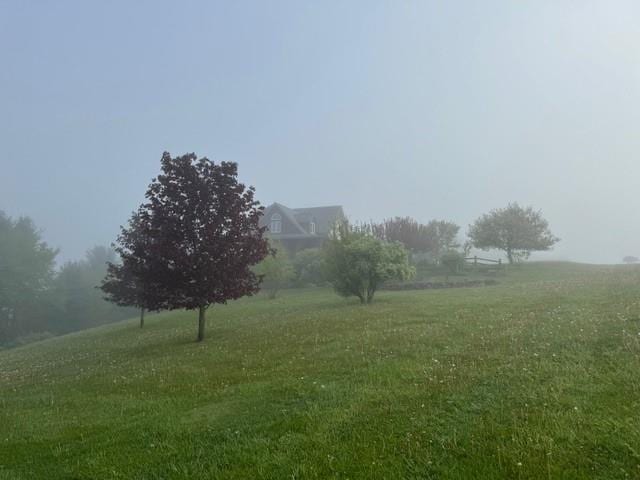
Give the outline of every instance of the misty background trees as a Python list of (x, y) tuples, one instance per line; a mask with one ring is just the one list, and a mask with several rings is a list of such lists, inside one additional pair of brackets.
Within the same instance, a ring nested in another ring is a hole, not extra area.
[(282, 245), (277, 242), (271, 241), (270, 246), (271, 251), (254, 269), (255, 273), (262, 279), (262, 290), (266, 291), (269, 298), (274, 300), (280, 290), (290, 285), (296, 274), (293, 267), (292, 262)]
[(23, 217), (14, 220), (0, 210), (0, 341), (5, 341), (32, 331), (42, 331), (47, 325), (46, 309), (45, 305), (50, 299), (50, 291), (54, 274), (54, 261), (57, 251), (46, 244), (31, 219)]
[(115, 262), (117, 257), (112, 248), (103, 246), (95, 246), (87, 252), (83, 260), (66, 262), (58, 272), (53, 282), (53, 299), (52, 313), (55, 317), (55, 332), (68, 332), (100, 325), (105, 323), (130, 317), (134, 311), (130, 309), (123, 309), (104, 300), (102, 292), (97, 288), (106, 274), (108, 262)]
[(396, 217), (391, 219), (386, 219), (379, 223), (372, 222), (361, 227), (383, 241), (400, 243), (417, 259), (427, 257), (436, 262), (442, 254), (459, 246), (457, 237), (461, 227), (452, 222), (443, 220), (433, 220), (424, 225), (410, 217)]
[(325, 273), (324, 257), (320, 248), (308, 248), (297, 252), (291, 261), (294, 272), (294, 285), (299, 286), (320, 286), (326, 282)]
[(107, 271), (107, 262), (116, 260), (115, 253), (109, 247), (97, 246), (89, 250), (84, 259), (66, 263), (56, 270), (55, 260), (59, 250), (51, 248), (42, 240), (40, 232), (32, 220), (26, 216), (14, 220), (0, 210), (0, 344), (9, 344), (23, 337), (61, 334), (126, 318), (132, 315), (132, 310), (117, 307), (103, 300), (101, 292), (96, 289)]

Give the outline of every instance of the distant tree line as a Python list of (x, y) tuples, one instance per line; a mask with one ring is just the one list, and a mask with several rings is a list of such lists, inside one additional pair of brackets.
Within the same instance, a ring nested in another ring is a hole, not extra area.
[(373, 222), (360, 226), (361, 230), (371, 232), (375, 237), (388, 242), (399, 242), (412, 254), (428, 254), (432, 259), (437, 260), (446, 252), (460, 246), (457, 240), (460, 227), (452, 222), (441, 220), (433, 220), (424, 225), (410, 217), (396, 217), (377, 223)]
[(107, 247), (97, 246), (88, 251), (84, 259), (66, 263), (56, 270), (55, 260), (59, 250), (51, 248), (42, 240), (41, 235), (33, 221), (29, 217), (12, 218), (0, 211), (0, 345), (23, 341), (27, 337), (57, 335), (95, 326), (129, 317), (132, 313), (131, 309), (119, 308), (105, 301), (101, 292), (96, 289), (107, 271), (107, 263), (115, 261), (116, 257), (114, 251)]

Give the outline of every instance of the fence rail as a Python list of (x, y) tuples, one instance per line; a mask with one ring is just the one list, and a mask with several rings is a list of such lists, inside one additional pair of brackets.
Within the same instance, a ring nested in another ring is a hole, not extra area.
[(498, 267), (502, 266), (502, 259), (497, 260), (478, 257), (474, 256), (475, 257), (465, 257), (465, 263), (476, 266), (480, 265), (483, 266), (498, 266)]

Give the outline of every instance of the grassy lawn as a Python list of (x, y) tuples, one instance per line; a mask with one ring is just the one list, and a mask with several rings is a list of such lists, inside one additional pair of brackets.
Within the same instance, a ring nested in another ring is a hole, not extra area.
[(640, 478), (640, 269), (560, 264), (533, 264), (516, 268), (493, 287), (379, 293), (374, 304), (365, 307), (321, 289), (289, 291), (272, 302), (261, 296), (210, 309), (207, 340), (195, 344), (196, 312), (173, 312), (150, 316), (143, 332), (134, 320), (0, 352), (0, 479), (161, 479), (206, 478), (264, 479), (353, 478), (452, 479)]

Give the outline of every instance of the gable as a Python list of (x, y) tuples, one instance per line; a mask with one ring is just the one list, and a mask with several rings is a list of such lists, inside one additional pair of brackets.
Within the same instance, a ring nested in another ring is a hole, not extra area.
[(278, 214), (280, 215), (282, 226), (280, 234), (305, 234), (307, 233), (298, 223), (290, 209), (278, 203), (274, 203), (265, 209), (265, 211), (260, 221), (260, 226), (265, 226), (269, 229), (273, 215)]
[(327, 207), (320, 207), (302, 208), (294, 209), (295, 216), (299, 223), (303, 225), (308, 225), (312, 220), (316, 225), (316, 234), (327, 235), (337, 222), (345, 218), (343, 210), (341, 206), (329, 206)]
[[(269, 228), (273, 215), (279, 214), (281, 219), (282, 225), (281, 231), (278, 235), (303, 235), (324, 236), (328, 235), (336, 222), (345, 218), (343, 210), (341, 206), (316, 207), (291, 209), (279, 203), (273, 203), (265, 209), (264, 214), (261, 219), (260, 225)], [(315, 223), (315, 234), (311, 234), (311, 223)]]

